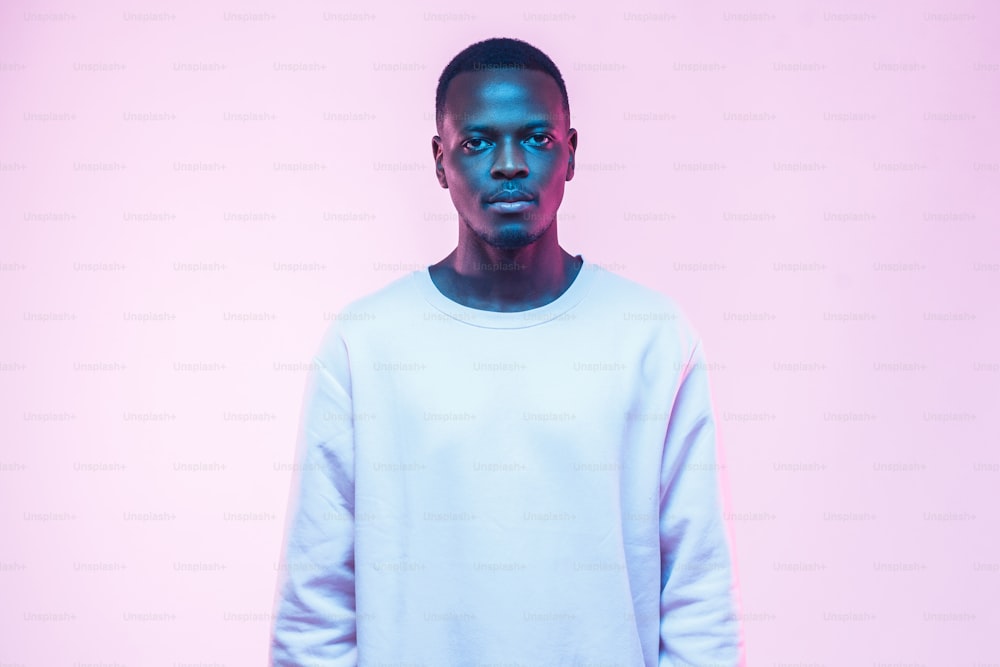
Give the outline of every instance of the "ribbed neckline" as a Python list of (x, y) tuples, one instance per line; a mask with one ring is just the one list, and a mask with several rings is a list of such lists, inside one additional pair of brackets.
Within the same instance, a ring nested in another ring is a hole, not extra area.
[(592, 264), (581, 253), (582, 264), (580, 269), (570, 286), (558, 297), (550, 303), (536, 308), (515, 312), (499, 312), (472, 308), (447, 298), (434, 284), (428, 267), (414, 271), (410, 276), (427, 302), (436, 309), (447, 316), (473, 326), (500, 329), (512, 329), (536, 326), (553, 320), (566, 313), (575, 306), (585, 297), (593, 283), (595, 271), (604, 270), (598, 265)]

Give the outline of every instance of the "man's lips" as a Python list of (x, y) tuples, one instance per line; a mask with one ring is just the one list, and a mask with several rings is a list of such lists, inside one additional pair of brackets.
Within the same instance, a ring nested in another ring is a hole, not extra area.
[(532, 201), (533, 197), (522, 191), (512, 190), (506, 190), (491, 196), (487, 202), (492, 203), (507, 202)]
[(492, 210), (503, 213), (518, 213), (534, 206), (534, 202), (531, 200), (521, 199), (519, 200), (490, 202), (488, 205)]
[(494, 211), (500, 213), (519, 213), (529, 208), (534, 205), (533, 197), (521, 190), (503, 190), (490, 197), (488, 201), (488, 207)]

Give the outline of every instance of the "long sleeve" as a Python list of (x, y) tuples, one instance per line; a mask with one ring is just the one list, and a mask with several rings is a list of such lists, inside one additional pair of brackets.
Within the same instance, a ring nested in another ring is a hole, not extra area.
[[(326, 339), (309, 372), (301, 412), (297, 443), (297, 456), (286, 528), (283, 567), (284, 579), (279, 585), (271, 646), (271, 667), (357, 667), (354, 549), (354, 438), (350, 382), (343, 342), (334, 336)], [(332, 356), (323, 353), (331, 349), (338, 353)]]
[(659, 667), (731, 667), (744, 665), (742, 630), (738, 614), (738, 593), (729, 541), (724, 520), (715, 424), (702, 343), (698, 340), (683, 374), (671, 413), (667, 430), (661, 471), (660, 522), (661, 574)]

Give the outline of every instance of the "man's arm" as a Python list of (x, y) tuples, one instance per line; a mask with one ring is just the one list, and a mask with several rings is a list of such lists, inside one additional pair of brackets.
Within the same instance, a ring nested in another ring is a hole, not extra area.
[(284, 579), (279, 586), (271, 646), (271, 667), (357, 667), (354, 556), (354, 445), (352, 405), (345, 349), (338, 337), (326, 339), (338, 353), (325, 365), (319, 360), (327, 358), (322, 347), (308, 375), (298, 431), (296, 466), (298, 481), (293, 477), (291, 499), (286, 527)]
[(660, 487), (660, 523), (661, 579), (659, 667), (734, 667), (744, 665), (742, 632), (738, 618), (738, 594), (723, 514), (715, 424), (702, 344), (698, 339), (683, 374), (671, 413), (666, 435)]

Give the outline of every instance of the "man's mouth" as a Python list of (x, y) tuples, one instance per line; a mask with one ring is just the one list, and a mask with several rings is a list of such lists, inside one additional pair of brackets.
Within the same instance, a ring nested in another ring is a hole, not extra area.
[(524, 199), (516, 199), (509, 201), (499, 201), (491, 202), (487, 205), (495, 211), (503, 213), (517, 213), (525, 210), (535, 205), (532, 200)]
[(534, 198), (522, 190), (511, 190), (503, 190), (493, 195), (488, 199), (489, 203), (507, 202), (530, 201)]

